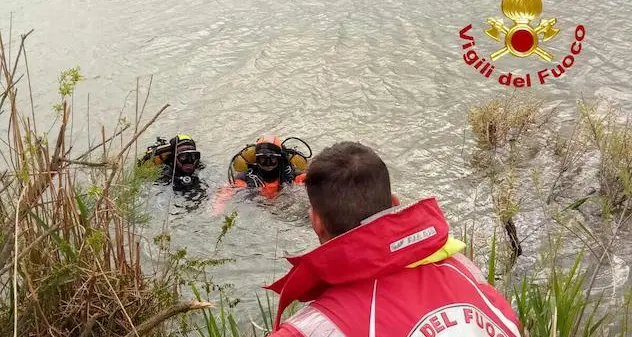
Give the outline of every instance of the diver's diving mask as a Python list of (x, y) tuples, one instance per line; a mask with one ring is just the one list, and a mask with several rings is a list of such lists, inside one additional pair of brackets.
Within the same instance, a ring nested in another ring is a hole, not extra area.
[(186, 150), (182, 151), (178, 151), (176, 157), (176, 162), (178, 170), (186, 174), (193, 174), (193, 173), (199, 164), (199, 161), (201, 156), (199, 151), (195, 150)]
[(179, 163), (184, 164), (194, 164), (198, 161), (199, 161), (201, 156), (199, 151), (195, 150), (187, 150), (179, 152), (178, 151), (177, 157), (176, 157)]
[(255, 154), (256, 160), (256, 164), (262, 169), (266, 171), (271, 171), (277, 168), (280, 162), (281, 158), (281, 154), (271, 152), (267, 151), (263, 151), (265, 152)]

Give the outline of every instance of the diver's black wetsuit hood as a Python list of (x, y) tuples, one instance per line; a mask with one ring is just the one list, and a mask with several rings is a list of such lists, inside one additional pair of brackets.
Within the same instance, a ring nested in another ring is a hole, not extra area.
[(284, 163), (282, 159), (283, 152), (281, 148), (276, 145), (272, 143), (266, 142), (262, 142), (257, 144), (256, 145), (256, 151), (257, 155), (264, 155), (277, 156), (277, 160), (276, 167), (270, 170), (265, 170), (259, 166), (257, 168), (257, 172), (262, 179), (266, 182), (273, 182), (281, 178), (281, 170)]

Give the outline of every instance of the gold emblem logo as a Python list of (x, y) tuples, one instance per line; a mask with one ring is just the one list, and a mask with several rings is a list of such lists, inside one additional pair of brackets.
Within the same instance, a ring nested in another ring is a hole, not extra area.
[(508, 53), (518, 57), (527, 57), (534, 53), (543, 59), (550, 62), (553, 58), (551, 54), (539, 46), (540, 39), (539, 35), (542, 34), (542, 43), (550, 40), (556, 36), (560, 30), (553, 27), (556, 23), (556, 18), (542, 19), (537, 27), (533, 28), (531, 25), (531, 21), (538, 17), (542, 11), (542, 0), (502, 0), (501, 7), (503, 14), (515, 23), (509, 28), (505, 26), (502, 18), (488, 18), (486, 21), (492, 26), (484, 32), (496, 41), (501, 41), (500, 38), (502, 32), (505, 36), (504, 42), (505, 46), (491, 55), (491, 59), (495, 60)]

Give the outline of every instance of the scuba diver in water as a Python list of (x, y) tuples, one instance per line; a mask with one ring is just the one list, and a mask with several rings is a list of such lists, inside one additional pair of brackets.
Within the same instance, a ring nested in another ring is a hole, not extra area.
[[(230, 198), (235, 189), (248, 189), (254, 191), (258, 194), (270, 199), (275, 198), (285, 185), (302, 184), (305, 177), (308, 161), (312, 154), (309, 145), (299, 138), (291, 137), (282, 141), (277, 137), (259, 137), (254, 144), (248, 144), (231, 159), (228, 175), (229, 185), (224, 187), (218, 194), (215, 205), (217, 215), (222, 210), (224, 202)], [(285, 143), (292, 139), (297, 140), (304, 144), (309, 151), (309, 155), (304, 154), (295, 148), (286, 147)]]
[(158, 137), (156, 143), (148, 147), (144, 156), (138, 160), (138, 166), (148, 163), (162, 166), (163, 170), (159, 181), (167, 184), (171, 183), (174, 190), (179, 191), (188, 190), (199, 185), (200, 180), (195, 171), (205, 168), (201, 161), (201, 155), (197, 148), (194, 140), (188, 134), (179, 134), (168, 141), (164, 138)]
[[(308, 159), (301, 153), (293, 149), (287, 149), (278, 137), (262, 137), (257, 139), (254, 147), (249, 145), (232, 158), (230, 170), (229, 181), (234, 187), (241, 187), (258, 188), (261, 193), (267, 196), (272, 197), (281, 190), (284, 184), (290, 184), (301, 183), (305, 176), (304, 170)], [(236, 170), (238, 174), (234, 175), (232, 169)]]

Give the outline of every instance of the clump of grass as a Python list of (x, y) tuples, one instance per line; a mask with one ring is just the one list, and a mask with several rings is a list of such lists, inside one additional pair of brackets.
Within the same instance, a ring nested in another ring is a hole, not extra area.
[[(276, 311), (276, 304), (270, 291), (265, 291), (265, 302), (258, 293), (255, 294), (259, 310), (259, 316), (248, 321), (240, 321), (233, 311), (240, 299), (230, 300), (226, 293), (231, 285), (217, 285), (209, 280), (206, 273), (201, 273), (195, 280), (189, 279), (186, 283), (193, 293), (196, 300), (201, 301), (211, 301), (213, 296), (219, 292), (219, 306), (214, 310), (210, 308), (197, 312), (188, 314), (182, 321), (179, 329), (181, 334), (187, 335), (192, 332), (201, 337), (212, 337), (229, 336), (233, 337), (248, 336), (252, 337), (265, 336), (271, 333)], [(216, 242), (216, 252), (219, 252), (218, 247), (222, 240), (236, 224), (237, 213), (233, 211), (230, 215), (226, 215)], [(286, 319), (297, 312), (301, 306), (298, 301), (293, 301), (284, 312), (282, 319)], [(227, 259), (215, 259), (221, 264), (235, 260)], [(202, 320), (197, 319), (201, 314)]]
[[(202, 314), (204, 318), (203, 328), (198, 327), (193, 331), (196, 331), (200, 337), (222, 337), (224, 336), (239, 337), (244, 335), (239, 329), (238, 325), (230, 310), (225, 303), (227, 297), (220, 293), (220, 301), (218, 318), (210, 309), (202, 310)], [(198, 301), (201, 301), (202, 299), (199, 289), (193, 283), (191, 287)]]
[[(621, 110), (610, 104), (600, 101), (592, 105), (581, 102), (579, 108), (584, 130), (584, 134), (593, 148), (597, 150), (600, 155), (599, 175), (600, 181), (600, 194), (610, 199), (612, 208), (621, 210), (624, 203), (632, 194), (632, 122), (627, 114), (623, 114)], [(622, 117), (626, 119), (621, 121)]]
[(542, 112), (541, 107), (541, 103), (536, 101), (529, 101), (523, 102), (516, 96), (511, 96), (506, 99), (495, 99), (485, 104), (470, 108), (468, 115), (468, 122), (480, 149), (488, 150), (496, 149), (502, 146), (508, 142), (516, 140), (536, 126), (541, 117), (545, 116)]
[[(619, 324), (622, 337), (628, 330), (626, 325), (629, 318), (630, 303), (629, 299), (618, 307), (611, 311), (612, 307), (605, 304), (605, 297), (603, 293), (596, 296), (590, 296), (591, 274), (586, 264), (583, 250), (577, 253), (569, 266), (559, 258), (559, 248), (565, 242), (563, 238), (558, 238), (542, 248), (542, 253), (538, 260), (539, 268), (533, 268), (524, 274), (514, 278), (508, 278), (500, 289), (513, 304), (521, 324), (521, 335), (526, 336), (557, 336), (561, 337), (582, 336), (589, 337), (608, 336), (613, 324)], [(488, 283), (495, 287), (495, 273), (498, 264), (503, 262), (496, 254), (497, 239), (494, 234), (491, 243), (491, 254), (488, 264)]]
[(521, 159), (533, 157), (532, 150), (539, 147), (528, 147), (526, 139), (534, 134), (551, 118), (552, 114), (544, 112), (541, 102), (512, 95), (504, 99), (497, 98), (487, 103), (469, 109), (468, 118), (469, 126), (476, 140), (477, 147), (471, 165), (477, 172), (482, 173), (482, 177), (488, 181), (490, 186), (494, 209), (500, 226), (505, 230), (511, 246), (508, 267), (512, 267), (518, 256), (522, 255), (522, 249), (513, 218), (520, 210), (519, 204), (515, 186), (516, 182), (516, 171)]
[[(566, 270), (557, 265), (554, 258), (547, 262), (552, 266), (550, 275), (541, 283), (533, 282), (534, 275), (523, 276), (519, 284), (515, 285), (512, 296), (517, 306), (517, 312), (522, 325), (523, 334), (527, 333), (534, 336), (548, 336), (571, 337), (576, 336), (577, 328), (586, 336), (603, 336), (604, 323), (611, 317), (608, 313), (601, 315), (597, 314), (603, 297), (598, 297), (593, 303), (584, 296), (583, 291), (586, 285), (587, 271), (580, 266), (583, 255), (580, 251), (571, 267)], [(594, 303), (590, 315), (582, 321), (582, 309)]]

